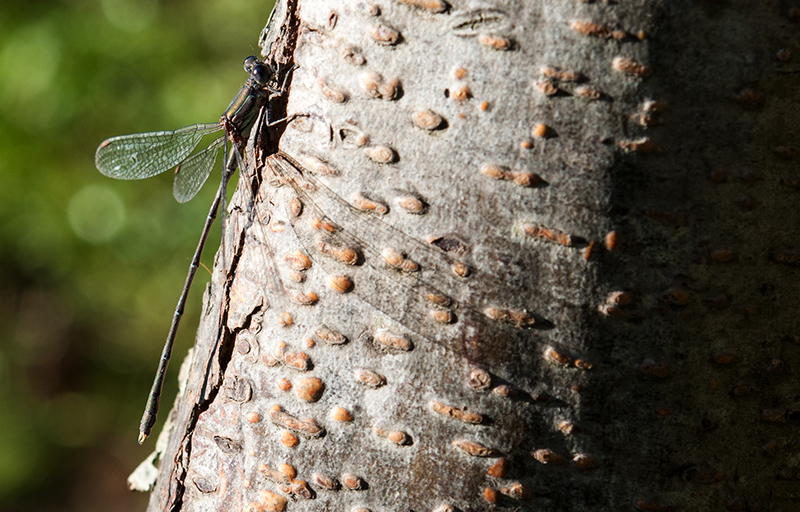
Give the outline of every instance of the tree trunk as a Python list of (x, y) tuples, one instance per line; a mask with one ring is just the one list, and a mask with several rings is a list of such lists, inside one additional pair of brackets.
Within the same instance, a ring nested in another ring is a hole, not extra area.
[(500, 508), (550, 511), (797, 510), (799, 411), (793, 370), (800, 354), (797, 324), (800, 226), (796, 209), (799, 105), (797, 53), (800, 10), (783, 1), (603, 1), (475, 2), (428, 0), (365, 1), (295, 0), (282, 5), (263, 45), (282, 70), (295, 63), (284, 97), (272, 101), (268, 118), (288, 120), (257, 132), (248, 153), (249, 168), (233, 199), (226, 236), (227, 257), (218, 259), (183, 394), (177, 399), (151, 510), (465, 510)]

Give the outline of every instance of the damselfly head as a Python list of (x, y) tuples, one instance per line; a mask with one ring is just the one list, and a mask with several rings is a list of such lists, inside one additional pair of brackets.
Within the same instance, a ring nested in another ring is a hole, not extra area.
[(260, 59), (254, 56), (248, 56), (244, 61), (243, 66), (245, 71), (250, 74), (252, 70), (256, 65), (261, 63)]
[(254, 56), (249, 56), (244, 61), (243, 65), (245, 70), (258, 84), (263, 85), (267, 83), (271, 79), (274, 74), (274, 70), (268, 65), (256, 57)]

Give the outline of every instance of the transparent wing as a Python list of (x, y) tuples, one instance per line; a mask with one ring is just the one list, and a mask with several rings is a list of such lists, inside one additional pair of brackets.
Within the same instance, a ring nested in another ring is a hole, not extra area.
[(220, 149), (226, 140), (223, 136), (214, 141), (205, 149), (193, 155), (182, 162), (177, 168), (174, 180), (173, 191), (174, 196), (178, 202), (183, 203), (187, 202), (193, 198), (199, 191), (209, 176), (215, 162)]
[(194, 149), (204, 136), (222, 129), (218, 123), (209, 123), (187, 126), (174, 131), (164, 131), (143, 133), (114, 137), (106, 140), (98, 147), (95, 160), (98, 170), (104, 175), (119, 179), (142, 179), (157, 175), (175, 166), (186, 158)]

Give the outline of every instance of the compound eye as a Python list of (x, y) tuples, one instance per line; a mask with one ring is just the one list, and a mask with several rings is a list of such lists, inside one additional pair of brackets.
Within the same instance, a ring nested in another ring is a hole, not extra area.
[(269, 81), (273, 74), (273, 70), (268, 66), (262, 62), (261, 61), (250, 70), (250, 75), (258, 84), (263, 85)]
[(254, 67), (261, 63), (261, 62), (257, 57), (253, 56), (248, 56), (244, 61), (243, 65), (244, 69), (248, 74), (252, 74), (252, 71)]

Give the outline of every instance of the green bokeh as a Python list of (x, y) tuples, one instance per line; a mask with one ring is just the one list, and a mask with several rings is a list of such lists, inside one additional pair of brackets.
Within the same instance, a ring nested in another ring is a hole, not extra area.
[[(152, 438), (143, 448), (136, 444), (138, 421), (192, 252), (214, 193), (210, 184), (191, 202), (181, 206), (171, 197), (171, 174), (137, 182), (116, 181), (101, 175), (93, 166), (94, 149), (106, 137), (144, 131), (165, 130), (217, 119), (246, 78), (240, 62), (248, 55), (258, 53), (257, 38), (271, 11), (271, 0), (38, 0), (34, 1), (4, 0), (0, 6), (0, 433), (0, 511), (143, 511), (148, 496), (127, 491), (125, 478), (153, 448)], [(175, 350), (178, 363), (192, 343), (207, 273), (199, 272)], [(177, 362), (168, 376), (165, 402), (170, 404), (176, 388)], [(209, 267), (220, 236), (214, 229), (204, 260)]]

